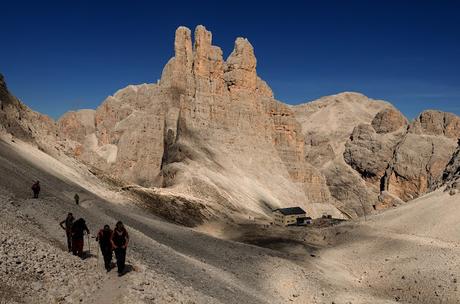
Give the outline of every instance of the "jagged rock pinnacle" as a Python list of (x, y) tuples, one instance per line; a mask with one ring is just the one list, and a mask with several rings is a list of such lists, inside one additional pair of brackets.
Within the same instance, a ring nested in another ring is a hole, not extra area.
[(179, 92), (194, 95), (195, 93), (214, 94), (229, 94), (240, 92), (241, 90), (261, 96), (272, 98), (273, 92), (264, 81), (257, 76), (256, 68), (257, 62), (253, 47), (249, 41), (245, 38), (236, 38), (234, 50), (224, 63), (222, 50), (218, 47), (212, 45), (212, 33), (206, 29), (203, 25), (198, 25), (194, 32), (194, 41), (192, 44), (191, 30), (183, 26), (178, 27), (176, 31), (174, 44), (175, 56), (168, 62), (163, 71), (160, 83), (163, 87), (175, 87)]

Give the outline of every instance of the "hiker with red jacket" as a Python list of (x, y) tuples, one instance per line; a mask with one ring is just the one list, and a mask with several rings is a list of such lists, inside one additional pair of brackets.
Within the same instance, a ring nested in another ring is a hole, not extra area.
[(106, 269), (108, 273), (111, 269), (112, 255), (112, 245), (111, 241), (113, 232), (110, 228), (109, 225), (104, 225), (104, 228), (99, 231), (97, 236), (95, 240), (99, 242), (101, 252), (103, 256), (104, 260), (105, 269)]
[(122, 276), (124, 272), (127, 246), (129, 242), (129, 236), (122, 222), (118, 221), (114, 230), (112, 234), (111, 243), (114, 250), (117, 262), (118, 272), (118, 276)]
[(81, 218), (76, 221), (73, 224), (71, 229), (72, 233), (72, 250), (73, 254), (78, 256), (83, 259), (84, 236), (84, 234), (85, 230), (86, 231), (88, 235), (90, 232), (88, 228), (84, 219), (82, 218)]
[(34, 196), (34, 198), (38, 198), (38, 197), (40, 190), (40, 185), (39, 181), (36, 181), (32, 186), (31, 188), (33, 192)]
[(59, 223), (60, 227), (65, 230), (66, 233), (68, 250), (70, 253), (72, 250), (72, 226), (75, 220), (72, 213), (68, 213), (67, 218)]

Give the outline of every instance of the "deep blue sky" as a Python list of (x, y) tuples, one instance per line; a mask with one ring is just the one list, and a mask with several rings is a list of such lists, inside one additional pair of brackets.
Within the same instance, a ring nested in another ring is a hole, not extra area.
[(1, 17), (0, 72), (4, 74), (11, 91), (32, 108), (56, 118), (67, 110), (97, 107), (105, 98), (126, 85), (157, 81), (160, 77), (163, 66), (173, 54), (174, 31), (177, 26), (184, 25), (192, 28), (201, 23), (212, 31), (214, 44), (223, 48), (225, 58), (231, 52), (235, 38), (239, 36), (247, 37), (255, 47), (259, 75), (267, 81), (274, 91), (277, 99), (294, 104), (345, 91), (359, 91), (371, 97), (391, 101), (410, 118), (428, 108), (460, 113), (460, 1), (283, 1), (177, 1), (114, 1), (1, 1)]

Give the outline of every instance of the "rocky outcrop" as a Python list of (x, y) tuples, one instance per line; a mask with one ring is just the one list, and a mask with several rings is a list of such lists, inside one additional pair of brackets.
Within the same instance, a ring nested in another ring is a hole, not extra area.
[(58, 127), (61, 133), (64, 138), (76, 141), (83, 142), (87, 136), (95, 133), (95, 117), (96, 111), (94, 110), (89, 109), (85, 110), (81, 110), (74, 112), (67, 112), (59, 119), (58, 123)]
[[(357, 126), (370, 125), (377, 113), (392, 106), (386, 102), (370, 99), (359, 93), (346, 92), (340, 94), (324, 97), (316, 101), (292, 107), (298, 120), (301, 124), (305, 145), (305, 161), (314, 165), (325, 177), (328, 187), (337, 207), (348, 217), (354, 217), (373, 212), (373, 207), (378, 201), (379, 188), (363, 180), (359, 173), (344, 162), (344, 153), (347, 141)], [(368, 135), (376, 133), (371, 127), (366, 128)], [(364, 135), (364, 128), (358, 128)], [(350, 157), (354, 157), (355, 153), (349, 153)], [(355, 133), (356, 140), (360, 137)], [(377, 162), (373, 165), (377, 168)], [(367, 154), (373, 153), (370, 150)]]
[(226, 61), (224, 68), (224, 78), (227, 86), (232, 94), (239, 90), (246, 90), (250, 92), (254, 92), (256, 95), (273, 98), (273, 93), (270, 87), (261, 79), (257, 76), (256, 69), (257, 61), (255, 56), (253, 47), (247, 39), (240, 37), (236, 39), (234, 49)]
[[(382, 135), (376, 132), (375, 128), (371, 125), (367, 124), (361, 124), (354, 129), (349, 140), (346, 144), (344, 155), (343, 154), (345, 162), (358, 172), (367, 181), (373, 183), (376, 187), (380, 187), (380, 182), (393, 157), (395, 147), (396, 147), (404, 135), (405, 130), (392, 134)], [(380, 111), (377, 115), (381, 113)]]
[(455, 194), (460, 191), (460, 140), (459, 138), (457, 147), (452, 157), (446, 167), (443, 173), (442, 180), (442, 185), (446, 185), (446, 190), (450, 191)]
[(190, 201), (205, 205), (212, 212), (227, 210), (238, 210), (237, 214), (252, 212), (268, 216), (274, 207), (300, 205), (315, 216), (315, 203), (329, 206), (331, 213), (336, 211), (325, 178), (319, 170), (305, 162), (305, 147), (300, 125), (297, 121), (291, 108), (275, 100), (271, 89), (256, 73), (257, 62), (252, 45), (247, 39), (237, 37), (233, 51), (225, 62), (220, 48), (212, 44), (212, 34), (202, 26), (197, 26), (192, 40), (191, 30), (180, 26), (176, 32), (174, 45), (175, 55), (166, 65), (158, 84), (152, 85), (129, 86), (110, 97), (93, 113), (68, 113), (57, 124), (74, 143), (68, 153), (118, 179), (146, 187), (165, 187), (174, 190), (178, 194), (188, 196)]
[(375, 131), (380, 134), (385, 133), (391, 133), (396, 131), (408, 125), (408, 120), (397, 110), (393, 108), (387, 108), (377, 113), (373, 120), (371, 124)]
[(400, 204), (400, 200), (407, 201), (418, 197), (438, 187), (442, 182), (443, 171), (452, 156), (458, 131), (458, 117), (452, 114), (435, 111), (427, 111), (411, 124), (400, 112), (387, 103), (369, 100), (361, 95), (353, 93), (346, 93), (323, 98), (309, 104), (294, 107), (298, 119), (302, 124), (305, 141), (305, 160), (319, 169), (325, 177), (332, 196), (344, 206), (337, 206), (349, 214), (359, 215), (374, 209), (380, 209)]
[(433, 190), (441, 185), (444, 171), (450, 160), (451, 160), (457, 144), (457, 140), (460, 136), (460, 118), (454, 114), (430, 110), (422, 113), (409, 127), (408, 133), (400, 145), (395, 154), (391, 172), (388, 181), (388, 190), (406, 201), (413, 199), (429, 191)]
[(368, 214), (373, 213), (373, 206), (377, 204), (379, 191), (365, 182), (359, 175), (342, 161), (336, 161), (331, 163), (321, 171), (325, 175), (331, 194), (336, 200), (336, 205), (339, 210), (349, 218), (354, 218)]
[(405, 202), (395, 195), (392, 194), (386, 191), (382, 191), (379, 196), (377, 204), (375, 206), (375, 210), (382, 210), (386, 209), (403, 205)]
[(408, 125), (408, 121), (400, 112), (393, 108), (387, 108), (378, 112), (372, 120), (370, 124), (359, 124), (354, 130), (346, 144), (343, 156), (346, 163), (359, 173), (364, 180), (371, 183), (376, 187), (383, 191), (388, 189), (382, 183), (382, 179), (386, 174), (395, 153), (395, 150), (406, 135)]
[(385, 178), (389, 178), (387, 182), (388, 186), (387, 190), (396, 195), (405, 201), (408, 201), (435, 189), (441, 182), (444, 169), (451, 158), (455, 148), (454, 141), (444, 137), (430, 136), (421, 136), (409, 133), (401, 143), (395, 153), (389, 172)]
[(451, 158), (455, 147), (455, 142), (452, 138), (459, 130), (457, 126), (458, 117), (452, 114), (432, 111), (423, 112), (412, 124), (407, 125), (407, 121), (398, 111), (386, 109), (377, 114), (370, 125), (361, 125), (356, 128), (346, 145), (344, 156), (345, 161), (361, 175), (363, 179), (379, 187), (381, 191), (385, 191), (405, 201), (416, 198), (436, 188), (442, 181), (442, 176), (444, 169)]
[(59, 135), (56, 127), (52, 119), (45, 115), (43, 115), (33, 111), (26, 106), (18, 99), (9, 92), (5, 81), (3, 75), (0, 74), (0, 134), (11, 136), (11, 141), (16, 138), (36, 145), (45, 151), (53, 155), (57, 153), (55, 144), (59, 138)]
[(119, 91), (115, 95), (108, 98), (94, 112), (80, 113), (65, 115), (57, 122), (63, 132), (69, 132), (68, 138), (77, 141), (70, 153), (90, 165), (110, 174), (111, 176), (129, 183), (133, 183), (145, 186), (161, 186), (160, 170), (164, 148), (164, 134), (165, 122), (167, 113), (160, 99), (172, 97), (170, 94), (162, 94), (157, 85), (140, 85), (138, 86), (131, 86)]
[(429, 110), (422, 112), (415, 122), (411, 125), (410, 132), (419, 135), (424, 135), (443, 136), (451, 139), (456, 140), (460, 137), (460, 118), (454, 114), (440, 111)]

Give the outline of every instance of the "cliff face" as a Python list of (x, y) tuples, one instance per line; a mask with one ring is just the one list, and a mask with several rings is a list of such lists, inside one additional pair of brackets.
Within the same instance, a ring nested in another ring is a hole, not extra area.
[(16, 138), (36, 145), (50, 154), (54, 154), (57, 152), (55, 144), (59, 137), (59, 133), (52, 119), (45, 115), (33, 111), (26, 106), (14, 96), (9, 91), (3, 76), (0, 73), (0, 135), (7, 136), (12, 140)]
[(409, 201), (437, 188), (442, 184), (443, 173), (456, 148), (456, 140), (460, 137), (458, 124), (460, 118), (453, 114), (436, 111), (424, 111), (412, 124), (393, 106), (385, 102), (371, 99), (356, 93), (343, 93), (336, 95), (325, 97), (313, 102), (293, 107), (297, 117), (302, 126), (305, 143), (305, 160), (316, 167), (325, 176), (327, 184), (333, 198), (340, 202), (338, 206), (340, 210), (352, 217), (370, 213), (375, 209), (380, 209), (398, 205), (403, 201)]
[(212, 45), (212, 34), (202, 26), (197, 26), (193, 36), (189, 28), (179, 27), (175, 32), (174, 55), (164, 67), (159, 83), (153, 84), (130, 85), (107, 98), (97, 109), (68, 112), (56, 122), (29, 109), (9, 93), (2, 77), (0, 84), (0, 132), (34, 143), (52, 155), (58, 154), (62, 151), (122, 183), (141, 186), (136, 191), (155, 203), (180, 201), (182, 209), (200, 213), (199, 218), (208, 217), (270, 216), (271, 209), (287, 206), (302, 206), (313, 216), (321, 216), (324, 212), (337, 217), (356, 217), (408, 201), (442, 185), (446, 176), (454, 175), (456, 142), (460, 135), (460, 118), (452, 114), (435, 111), (425, 111), (412, 124), (389, 103), (368, 98), (362, 94), (348, 92), (330, 96), (298, 106), (289, 106), (275, 99), (272, 90), (257, 74), (257, 62), (252, 44), (246, 38), (237, 38), (233, 50), (225, 61), (221, 48)]
[(402, 114), (398, 112), (385, 110), (376, 115), (371, 125), (365, 124), (357, 126), (346, 145), (344, 156), (346, 162), (357, 171), (369, 183), (400, 198), (405, 201), (409, 201), (435, 189), (442, 184), (443, 173), (455, 150), (457, 139), (459, 135), (459, 118), (453, 114), (436, 111), (425, 111), (413, 122), (409, 124)]
[[(378, 203), (379, 189), (364, 179), (360, 173), (347, 163), (344, 154), (347, 146), (346, 144), (352, 134), (356, 133), (354, 129), (364, 124), (370, 125), (376, 114), (385, 109), (394, 109), (388, 102), (370, 99), (359, 93), (346, 92), (337, 95), (327, 96), (312, 102), (292, 107), (298, 120), (301, 124), (305, 145), (305, 161), (311, 163), (324, 175), (332, 196), (338, 202), (337, 206), (342, 212), (351, 217), (361, 216), (372, 212), (374, 205)], [(359, 160), (365, 162), (370, 161), (368, 155), (361, 154)]]
[(458, 141), (458, 145), (452, 157), (446, 167), (443, 173), (442, 180), (442, 184), (446, 186), (446, 190), (450, 191), (450, 194), (453, 195), (460, 193), (460, 138)]
[(89, 111), (65, 114), (58, 122), (59, 127), (72, 141), (70, 153), (89, 164), (126, 182), (138, 184), (147, 187), (164, 187), (202, 202), (215, 211), (231, 210), (241, 213), (269, 214), (271, 209), (283, 206), (299, 205), (319, 216), (324, 211), (340, 216), (334, 205), (335, 201), (331, 196), (324, 177), (316, 168), (305, 162), (305, 146), (301, 128), (290, 107), (274, 99), (271, 89), (256, 73), (257, 62), (252, 45), (247, 39), (237, 37), (233, 51), (225, 61), (221, 49), (212, 44), (212, 34), (202, 26), (197, 26), (193, 42), (191, 31), (183, 26), (177, 29), (174, 43), (175, 55), (165, 66), (159, 84), (130, 86), (110, 97), (94, 112)]

